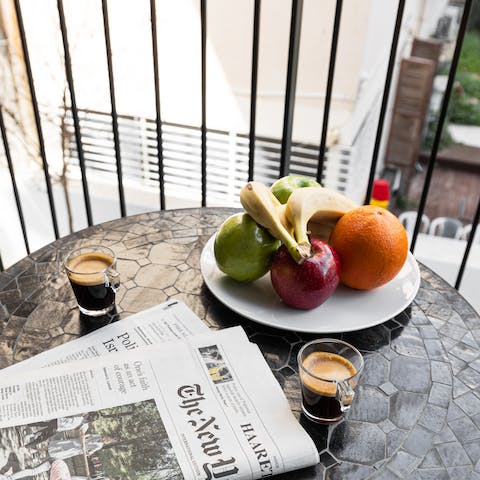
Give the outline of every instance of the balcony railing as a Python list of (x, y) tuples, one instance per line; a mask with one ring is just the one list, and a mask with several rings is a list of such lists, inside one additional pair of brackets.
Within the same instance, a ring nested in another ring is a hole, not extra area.
[[(70, 104), (68, 119), (73, 135), (69, 148), (80, 173), (87, 225), (93, 224), (87, 169), (116, 176), (121, 216), (126, 216), (124, 178), (133, 177), (158, 188), (158, 207), (166, 209), (165, 194), (169, 188), (198, 189), (203, 206), (226, 195), (235, 196), (243, 182), (254, 179), (269, 181), (292, 172), (315, 176), (318, 181), (342, 191), (353, 175), (349, 168), (350, 152), (345, 148), (336, 156), (326, 148), (333, 84), (343, 5), (342, 0), (337, 0), (334, 15), (320, 145), (304, 145), (294, 141), (292, 136), (303, 7), (303, 0), (292, 0), (282, 138), (275, 139), (256, 136), (256, 126), (261, 0), (255, 0), (253, 12), (250, 114), (249, 135), (237, 135), (232, 139), (228, 132), (209, 129), (206, 120), (207, 96), (206, 91), (207, 69), (206, 55), (207, 27), (207, 0), (199, 0), (201, 29), (198, 44), (201, 54), (201, 125), (197, 127), (174, 124), (162, 121), (158, 57), (157, 8), (155, 0), (150, 0), (151, 37), (156, 119), (139, 119), (118, 114), (114, 76), (107, 0), (101, 1), (111, 109), (109, 114), (77, 108), (67, 25), (62, 0), (56, 0)], [(434, 169), (463, 41), (473, 0), (465, 0), (464, 6), (430, 156), (410, 248), (414, 251)], [(55, 237), (59, 238), (59, 229), (39, 106), (20, 0), (13, 0), (33, 113), (51, 220)], [(391, 40), (388, 64), (384, 81), (379, 114), (374, 125), (375, 137), (367, 183), (364, 187), (364, 202), (369, 203), (380, 154), (380, 150), (405, 6), (405, 0), (399, 0)], [(0, 108), (0, 128), (26, 250), (30, 252), (27, 232), (15, 175), (15, 166), (10, 151), (8, 134)], [(480, 201), (472, 223), (472, 230), (468, 240), (455, 284), (459, 288), (480, 217)], [(231, 158), (235, 158), (234, 172), (223, 173), (223, 158)]]

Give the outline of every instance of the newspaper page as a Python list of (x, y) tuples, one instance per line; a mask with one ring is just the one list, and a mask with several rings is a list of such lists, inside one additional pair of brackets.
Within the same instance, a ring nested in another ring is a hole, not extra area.
[(71, 363), (67, 371), (60, 365), (23, 373), (0, 380), (0, 471), (10, 480), (30, 477), (34, 479), (76, 478), (133, 479), (252, 479), (263, 478), (315, 464), (318, 460), (318, 454), (312, 441), (293, 416), (285, 396), (257, 347), (249, 342), (241, 326), (163, 344), (160, 348), (150, 347)]
[(127, 352), (139, 348), (181, 339), (196, 334), (208, 332), (208, 327), (181, 301), (171, 300), (130, 316), (125, 319), (112, 323), (77, 339), (73, 340), (6, 368), (0, 371), (0, 379), (8, 375), (35, 368), (70, 362), (103, 355), (107, 353)]

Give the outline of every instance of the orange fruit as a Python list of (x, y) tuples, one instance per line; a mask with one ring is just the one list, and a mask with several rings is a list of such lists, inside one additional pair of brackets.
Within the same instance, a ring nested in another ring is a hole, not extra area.
[(341, 217), (332, 231), (329, 242), (341, 258), (342, 271), (340, 281), (345, 285), (356, 289), (367, 290), (379, 287), (393, 279), (401, 269), (406, 260), (408, 252), (408, 241), (405, 229), (396, 216), (387, 210), (377, 206), (365, 205), (348, 212)]

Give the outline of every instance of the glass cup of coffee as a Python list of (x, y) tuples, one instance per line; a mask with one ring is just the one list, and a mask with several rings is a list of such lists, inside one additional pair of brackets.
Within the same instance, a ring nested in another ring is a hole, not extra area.
[(331, 423), (339, 421), (343, 415), (350, 407), (355, 395), (354, 390), (357, 384), (364, 365), (363, 357), (357, 349), (351, 345), (340, 340), (326, 338), (312, 341), (304, 345), (298, 353), (298, 362), (302, 393), (302, 410), (306, 417), (317, 423)]
[(115, 305), (115, 295), (118, 290), (120, 283), (120, 274), (115, 270), (117, 259), (115, 253), (108, 247), (96, 246), (81, 247), (70, 252), (65, 259), (64, 266), (79, 306), (80, 311), (86, 315), (94, 317), (104, 315), (112, 310)]

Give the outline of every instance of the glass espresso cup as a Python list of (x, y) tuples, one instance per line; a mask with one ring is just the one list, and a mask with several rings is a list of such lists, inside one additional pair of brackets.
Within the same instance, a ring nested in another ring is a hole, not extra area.
[(298, 353), (298, 362), (302, 393), (302, 410), (306, 417), (317, 423), (332, 423), (341, 419), (343, 415), (350, 407), (355, 395), (354, 390), (357, 384), (364, 365), (363, 357), (357, 349), (351, 345), (340, 340), (326, 338), (312, 341), (304, 345)]
[(79, 306), (80, 311), (86, 315), (94, 317), (104, 315), (113, 309), (115, 305), (115, 295), (118, 290), (120, 283), (120, 274), (115, 270), (117, 259), (115, 253), (108, 247), (96, 246), (82, 247), (71, 251), (67, 256), (64, 262), (64, 266)]

